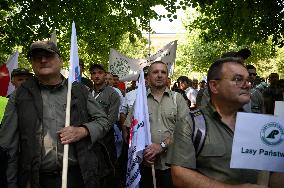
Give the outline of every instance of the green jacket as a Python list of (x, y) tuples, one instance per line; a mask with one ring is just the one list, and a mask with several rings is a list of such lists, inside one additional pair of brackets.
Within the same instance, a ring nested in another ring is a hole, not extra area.
[[(38, 83), (34, 77), (24, 83), (17, 91), (15, 100), (18, 117), (19, 149), (18, 156), (16, 160), (18, 167), (18, 187), (25, 187), (29, 181), (31, 188), (36, 187), (34, 188), (40, 187), (39, 182), (39, 174), (41, 162), (41, 152), (43, 145), (43, 136), (42, 119), (43, 107), (41, 95)], [(110, 163), (107, 150), (106, 150), (105, 145), (98, 141), (93, 143), (92, 132), (88, 126), (91, 135), (73, 144), (74, 144), (82, 176), (84, 180), (85, 187), (101, 187), (100, 182), (101, 178), (107, 176), (110, 172)], [(71, 109), (70, 124), (75, 126), (90, 122), (91, 121), (96, 121), (96, 125), (108, 124), (106, 115), (99, 109), (91, 113), (87, 110), (88, 91), (82, 84), (74, 83), (72, 87)], [(98, 115), (90, 116), (90, 114), (94, 115), (94, 113)], [(99, 124), (98, 121), (102, 121)]]

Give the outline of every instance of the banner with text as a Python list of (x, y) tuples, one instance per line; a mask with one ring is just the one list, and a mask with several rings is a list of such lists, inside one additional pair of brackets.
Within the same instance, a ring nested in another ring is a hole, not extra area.
[(137, 80), (140, 70), (142, 70), (145, 66), (150, 65), (152, 62), (157, 61), (162, 61), (166, 64), (167, 64), (170, 75), (173, 73), (175, 59), (176, 57), (177, 41), (172, 41), (159, 50), (154, 54), (147, 58), (134, 59), (126, 57), (126, 56), (111, 48), (110, 50), (109, 63), (109, 72), (119, 76), (120, 80), (125, 81)]
[(279, 172), (284, 172), (284, 117), (279, 117), (275, 116), (258, 114), (246, 113), (238, 113), (237, 117), (232, 150), (231, 162), (230, 167), (235, 168), (265, 170)]

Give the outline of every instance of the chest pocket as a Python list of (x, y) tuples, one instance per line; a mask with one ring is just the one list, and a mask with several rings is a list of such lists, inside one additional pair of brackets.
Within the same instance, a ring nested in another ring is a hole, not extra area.
[(162, 110), (163, 116), (170, 120), (175, 122), (176, 120), (177, 113), (177, 109), (175, 108), (167, 108)]
[(165, 124), (165, 125), (168, 130), (172, 130), (172, 132), (174, 128), (173, 126), (175, 125), (177, 116), (177, 109), (175, 108), (167, 108), (162, 110), (162, 115), (166, 120), (167, 121), (169, 122)]
[(199, 155), (201, 157), (221, 157), (225, 155), (225, 146), (221, 143), (216, 144), (210, 143), (205, 144), (207, 143), (205, 143), (204, 147)]
[(101, 105), (99, 106), (103, 107), (104, 111), (108, 114), (108, 110), (110, 105), (110, 102), (109, 101), (105, 101), (100, 99), (96, 99), (96, 101)]

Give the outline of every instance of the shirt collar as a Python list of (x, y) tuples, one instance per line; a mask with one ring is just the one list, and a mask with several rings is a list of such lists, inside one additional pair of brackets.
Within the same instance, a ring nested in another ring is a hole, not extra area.
[(41, 88), (47, 89), (50, 90), (57, 90), (57, 89), (65, 86), (66, 84), (66, 87), (68, 83), (66, 78), (62, 75), (61, 76), (62, 80), (59, 84), (53, 85), (47, 85), (43, 84), (39, 81), (37, 77), (35, 77), (36, 80)]
[[(217, 119), (221, 119), (222, 118), (221, 115), (220, 115), (212, 104), (211, 102), (208, 102), (207, 106), (208, 108), (208, 112), (213, 115), (213, 117)], [(242, 107), (237, 111), (240, 112), (246, 112)]]
[[(170, 93), (171, 93), (169, 88), (167, 86), (164, 91), (164, 92), (163, 96), (165, 94), (170, 95)], [(152, 96), (151, 89), (152, 88), (148, 88), (147, 92), (147, 96), (149, 96), (151, 94)]]
[(104, 83), (102, 87), (97, 91), (96, 91), (94, 86), (94, 91), (95, 93), (99, 93), (103, 91), (103, 90), (108, 86)]

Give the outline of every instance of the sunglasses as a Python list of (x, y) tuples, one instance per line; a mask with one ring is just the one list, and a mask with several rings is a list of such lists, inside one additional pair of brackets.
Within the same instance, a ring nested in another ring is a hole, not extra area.
[(256, 73), (249, 73), (249, 76), (256, 76), (258, 74)]

